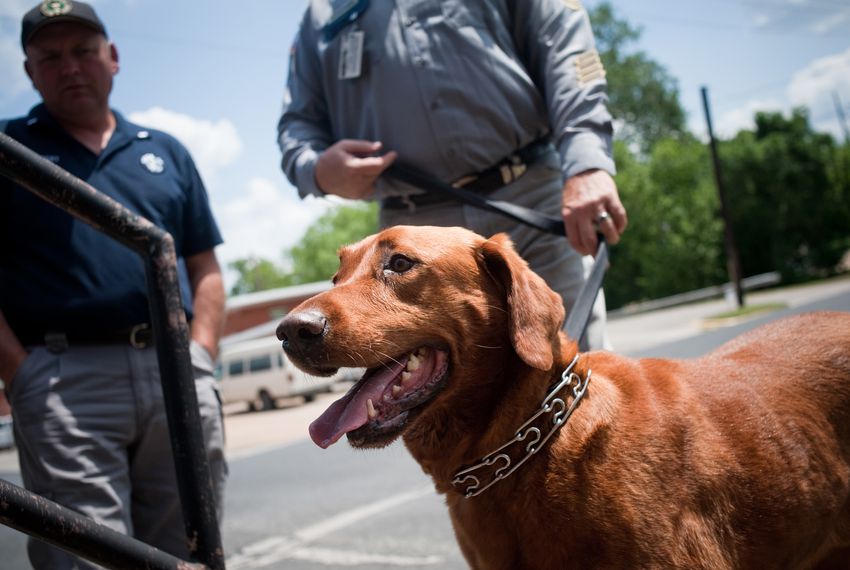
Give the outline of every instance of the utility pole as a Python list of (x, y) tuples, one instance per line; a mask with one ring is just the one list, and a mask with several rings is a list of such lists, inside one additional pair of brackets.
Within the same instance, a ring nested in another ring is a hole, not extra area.
[(848, 126), (848, 122), (840, 99), (837, 91), (833, 91), (832, 93), (837, 116), (844, 132), (845, 143), (850, 143), (850, 126)]
[(707, 88), (703, 86), (701, 91), (708, 131), (710, 148), (712, 157), (714, 173), (719, 197), (721, 214), (724, 224), (724, 242), (727, 261), (727, 269), (730, 281), (734, 287), (737, 303), (739, 308), (744, 306), (744, 296), (742, 284), (742, 272), (740, 259), (735, 240), (731, 217), (728, 206), (721, 166), (718, 153), (716, 140), (714, 134), (708, 98)]

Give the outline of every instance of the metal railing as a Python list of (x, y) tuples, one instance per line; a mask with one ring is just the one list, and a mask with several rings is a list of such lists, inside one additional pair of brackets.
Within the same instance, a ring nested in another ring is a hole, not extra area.
[[(661, 298), (630, 304), (618, 309), (608, 311), (608, 316), (611, 320), (636, 314), (668, 308), (719, 297), (727, 295), (730, 290), (734, 288), (734, 284), (726, 282), (726, 284), (711, 286)], [(750, 290), (778, 285), (781, 281), (781, 276), (779, 272), (774, 271), (743, 278), (741, 282), (744, 290)]]
[(133, 250), (144, 259), (152, 326), (154, 332), (165, 403), (191, 562), (181, 560), (133, 538), (120, 534), (81, 515), (4, 480), (0, 480), (0, 522), (106, 567), (121, 570), (145, 568), (225, 569), (224, 554), (217, 520), (213, 486), (206, 454), (189, 352), (189, 330), (184, 311), (177, 272), (177, 259), (172, 236), (153, 224), (3, 133), (0, 133), (0, 174)]

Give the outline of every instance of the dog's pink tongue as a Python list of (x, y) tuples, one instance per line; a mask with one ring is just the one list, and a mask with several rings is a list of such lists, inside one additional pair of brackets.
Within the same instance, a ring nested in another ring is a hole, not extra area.
[(403, 370), (405, 363), (401, 362), (390, 368), (374, 374), (365, 381), (357, 384), (343, 397), (332, 404), (320, 417), (313, 421), (309, 427), (309, 432), (314, 443), (323, 448), (327, 448), (338, 440), (341, 436), (366, 424), (368, 420), (367, 403), (368, 399), (378, 402), (386, 388)]

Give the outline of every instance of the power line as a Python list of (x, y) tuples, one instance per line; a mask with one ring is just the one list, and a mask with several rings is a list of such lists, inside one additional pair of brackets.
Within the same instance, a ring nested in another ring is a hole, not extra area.
[(845, 142), (850, 142), (850, 126), (848, 123), (839, 95), (837, 91), (833, 91), (832, 93), (834, 101), (836, 113), (840, 124), (844, 132), (845, 138)]
[[(748, 97), (754, 94), (760, 93), (782, 87), (786, 87), (788, 85), (789, 79), (785, 79), (773, 81), (743, 90), (732, 92), (728, 92), (722, 95), (719, 99), (725, 102), (736, 99)], [(850, 69), (850, 62), (836, 66), (834, 69)]]
[(182, 36), (172, 36), (154, 35), (124, 30), (120, 28), (110, 28), (110, 35), (125, 40), (130, 40), (159, 45), (164, 44), (229, 52), (241, 52), (250, 53), (253, 58), (266, 58), (278, 61), (289, 61), (289, 46), (278, 46), (274, 49), (258, 49), (258, 45), (248, 45), (228, 44), (206, 41), (202, 41)]
[(731, 25), (724, 23), (666, 16), (638, 10), (631, 13), (635, 15), (641, 15), (649, 21), (687, 26), (707, 30), (713, 30), (731, 33), (742, 33), (773, 36), (780, 36), (784, 38), (795, 37), (809, 40), (815, 37), (827, 39), (844, 38), (847, 34), (838, 32), (823, 34), (812, 31), (794, 31), (772, 30), (755, 27)]
[[(802, 9), (810, 11), (813, 10), (833, 10), (846, 11), (848, 7), (847, 3), (818, 0), (807, 5), (796, 5), (787, 1), (755, 0), (744, 0), (744, 5), (759, 5), (774, 8)], [(710, 1), (733, 2), (737, 0), (712, 0)]]
[(836, 9), (845, 10), (849, 7), (846, 3), (820, 0), (803, 7), (799, 5), (795, 6), (784, 0), (706, 0), (709, 2), (730, 4), (737, 5), (759, 5), (774, 8), (803, 8), (807, 10), (813, 9), (818, 10)]

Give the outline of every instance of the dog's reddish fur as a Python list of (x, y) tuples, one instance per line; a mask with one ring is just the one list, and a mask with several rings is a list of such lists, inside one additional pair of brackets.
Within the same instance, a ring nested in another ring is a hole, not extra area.
[[(403, 431), (405, 445), (445, 497), (458, 542), (471, 567), (509, 569), (673, 568), (688, 569), (774, 568), (850, 568), (850, 313), (819, 313), (787, 318), (746, 334), (696, 360), (629, 359), (609, 352), (582, 353), (576, 370), (583, 375), (593, 369), (587, 395), (569, 421), (545, 447), (516, 472), (475, 498), (466, 498), (450, 484), (456, 472), (508, 441), (518, 427), (539, 407), (549, 387), (574, 357), (578, 348), (559, 331), (564, 314), (559, 298), (519, 258), (504, 235), (486, 240), (462, 229), (395, 227), (343, 250), (335, 288), (303, 303), (288, 319), (310, 310), (327, 318), (320, 355), (328, 366), (376, 366), (390, 357), (425, 345), (446, 349), (450, 359), (448, 383)], [(386, 274), (387, 259), (398, 252), (415, 261), (415, 267), (401, 274)]]

